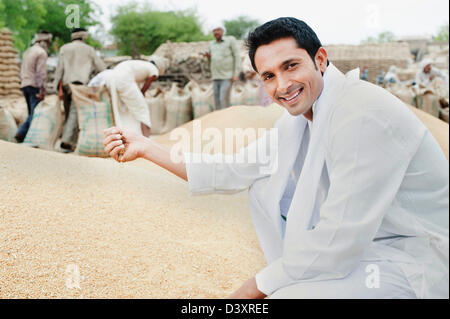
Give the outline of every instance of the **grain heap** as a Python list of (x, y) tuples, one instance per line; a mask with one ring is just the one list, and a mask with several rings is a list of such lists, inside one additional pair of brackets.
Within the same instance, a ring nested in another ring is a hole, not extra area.
[(13, 45), (12, 34), (8, 29), (2, 29), (0, 32), (0, 98), (16, 96), (21, 96), (20, 85), (20, 79), (19, 77), (20, 71), (18, 59), (18, 52), (14, 49)]

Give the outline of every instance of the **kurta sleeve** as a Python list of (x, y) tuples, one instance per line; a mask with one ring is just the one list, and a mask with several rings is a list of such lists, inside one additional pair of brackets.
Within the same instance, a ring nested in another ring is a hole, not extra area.
[(239, 50), (238, 48), (236, 39), (233, 37), (231, 39), (231, 49), (234, 62), (234, 65), (233, 76), (239, 76), (239, 74), (241, 70), (241, 60)]
[(95, 49), (92, 48), (94, 65), (95, 68), (98, 73), (103, 71), (107, 68), (106, 67), (104, 63), (100, 57), (97, 54), (95, 50)]
[(261, 137), (244, 148), (234, 155), (216, 154), (217, 155), (206, 154), (184, 153), (184, 160), (186, 164), (187, 178), (191, 194), (226, 193), (235, 193), (245, 190), (258, 179), (269, 175), (276, 164), (276, 155), (275, 134), (278, 132), (274, 130), (269, 130)]
[(270, 264), (256, 275), (258, 289), (268, 295), (283, 287), (309, 279), (324, 280), (343, 278), (353, 270), (374, 238), (389, 207), (395, 198), (411, 159), (417, 150), (425, 133), (425, 129), (415, 126), (413, 130), (408, 124), (408, 119), (404, 119), (405, 125), (399, 125), (400, 117), (391, 121), (390, 114), (379, 115), (384, 110), (376, 109), (359, 111), (352, 108), (351, 112), (343, 112), (334, 119), (328, 134), (327, 150), (330, 160), (327, 164), (330, 181), (330, 186), (327, 198), (320, 208), (320, 219), (313, 229), (299, 229), (294, 223), (289, 223), (290, 219), (299, 219), (292, 216), (302, 214), (301, 207), (295, 207), (289, 211), (286, 233), (282, 256)]
[(64, 54), (62, 49), (59, 54), (57, 67), (56, 68), (55, 73), (55, 77), (53, 85), (55, 90), (57, 91), (58, 89), (59, 82), (63, 79), (64, 71), (64, 62), (63, 64)]
[(43, 54), (39, 54), (36, 58), (36, 65), (35, 63), (36, 71), (36, 84), (38, 88), (44, 88), (45, 86), (47, 75), (47, 54), (45, 53), (41, 53)]

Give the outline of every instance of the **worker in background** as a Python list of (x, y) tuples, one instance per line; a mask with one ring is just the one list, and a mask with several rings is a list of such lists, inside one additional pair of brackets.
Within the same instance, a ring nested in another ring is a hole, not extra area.
[(32, 42), (33, 43), (31, 47), (27, 49), (23, 55), (21, 71), (21, 88), (27, 104), (28, 112), (27, 120), (20, 126), (15, 136), (17, 142), (22, 143), (29, 129), (31, 123), (35, 108), (40, 101), (44, 100), (45, 96), (45, 86), (47, 75), (47, 65), (48, 51), (53, 35), (46, 31), (42, 31), (36, 34)]
[(448, 80), (446, 75), (438, 69), (432, 66), (432, 62), (428, 59), (424, 59), (420, 64), (420, 68), (416, 75), (416, 85), (419, 85), (425, 87), (431, 83), (436, 77), (440, 78), (446, 82), (448, 84)]
[(388, 85), (391, 84), (396, 83), (400, 83), (400, 81), (397, 74), (397, 70), (396, 66), (392, 65), (389, 69), (384, 78), (384, 84)]
[(61, 144), (61, 148), (67, 152), (73, 151), (76, 145), (79, 129), (76, 108), (72, 100), (72, 95), (69, 84), (86, 85), (93, 70), (100, 72), (104, 70), (105, 66), (103, 62), (97, 54), (94, 48), (85, 43), (89, 33), (83, 28), (75, 28), (71, 34), (71, 42), (62, 46), (60, 50), (58, 64), (55, 73), (55, 80), (54, 85), (58, 90), (60, 100), (64, 100), (65, 121)]
[(142, 60), (130, 60), (119, 63), (111, 72), (107, 73), (104, 79), (111, 94), (114, 117), (116, 124), (129, 130), (148, 137), (150, 134), (151, 120), (147, 102), (145, 100), (145, 94), (152, 82), (162, 75), (169, 66), (169, 60), (163, 57), (157, 56), (151, 56), (148, 61)]
[(205, 55), (210, 61), (211, 72), (213, 83), (213, 87), (216, 110), (227, 108), (230, 104), (231, 86), (233, 82), (237, 81), (240, 73), (241, 62), (236, 40), (233, 36), (224, 36), (225, 32), (225, 29), (221, 24), (213, 28), (213, 34), (216, 40), (212, 40), (209, 45), (209, 51)]

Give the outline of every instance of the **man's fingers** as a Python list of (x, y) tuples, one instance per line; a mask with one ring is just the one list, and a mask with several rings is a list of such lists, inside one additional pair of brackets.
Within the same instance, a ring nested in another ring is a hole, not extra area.
[(106, 129), (103, 131), (105, 136), (112, 134), (120, 134), (122, 133), (120, 129), (116, 127), (111, 127), (107, 129)]
[(123, 144), (122, 140), (115, 140), (106, 145), (105, 148), (106, 153), (110, 154), (111, 155), (114, 148), (118, 146), (123, 146)]
[[(109, 153), (111, 157), (115, 158), (118, 157), (120, 151), (124, 149), (125, 148), (123, 144), (118, 146), (117, 146)], [(118, 160), (117, 158), (116, 160)]]
[(122, 135), (120, 134), (110, 134), (112, 135), (107, 135), (104, 140), (104, 145), (105, 147), (112, 142), (118, 140), (122, 140)]

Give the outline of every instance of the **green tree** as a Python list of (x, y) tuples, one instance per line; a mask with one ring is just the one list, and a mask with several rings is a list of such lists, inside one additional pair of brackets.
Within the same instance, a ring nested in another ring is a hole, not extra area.
[[(8, 27), (14, 34), (15, 45), (18, 50), (22, 52), (28, 47), (35, 33), (40, 30), (44, 29), (53, 34), (55, 42), (58, 46), (70, 41), (71, 28), (65, 25), (67, 17), (65, 10), (69, 4), (74, 4), (79, 6), (80, 20), (80, 27), (88, 27), (98, 24), (97, 17), (101, 10), (90, 0), (0, 0), (0, 25)], [(89, 38), (87, 42), (99, 47), (99, 42)]]
[(235, 37), (238, 39), (243, 39), (247, 36), (249, 32), (261, 24), (258, 20), (249, 18), (250, 17), (244, 16), (240, 16), (234, 19), (224, 21), (224, 25), (227, 31), (227, 34)]
[(0, 27), (8, 27), (13, 33), (15, 47), (20, 51), (24, 51), (40, 26), (44, 22), (44, 18), (46, 11), (42, 0), (0, 0)]
[(128, 55), (137, 56), (140, 54), (150, 54), (163, 43), (169, 40), (173, 42), (179, 42), (202, 41), (210, 38), (201, 31), (201, 24), (194, 11), (190, 10), (184, 11), (170, 12), (154, 11), (150, 6), (138, 6), (136, 3), (131, 5), (123, 6), (118, 9), (118, 13), (111, 19), (112, 25), (111, 34), (113, 35), (118, 46), (119, 53)]
[[(57, 46), (59, 47), (65, 43), (70, 42), (71, 40), (70, 36), (72, 28), (66, 25), (66, 21), (67, 17), (66, 12), (67, 5), (78, 5), (79, 9), (79, 18), (80, 27), (85, 28), (92, 26), (98, 25), (97, 17), (101, 12), (100, 8), (90, 0), (43, 0), (44, 6), (46, 10), (45, 18), (43, 23), (41, 23), (40, 28), (48, 31), (53, 34), (54, 40)], [(90, 44), (98, 48), (101, 44), (90, 36), (87, 41)]]
[(395, 34), (389, 31), (385, 31), (385, 32), (380, 33), (375, 37), (373, 37), (371, 36), (361, 42), (364, 44), (368, 44), (385, 43), (395, 42), (396, 37)]
[(444, 41), (448, 42), (449, 40), (449, 25), (447, 22), (447, 24), (440, 27), (438, 32), (433, 38), (434, 41), (439, 42), (444, 42)]

